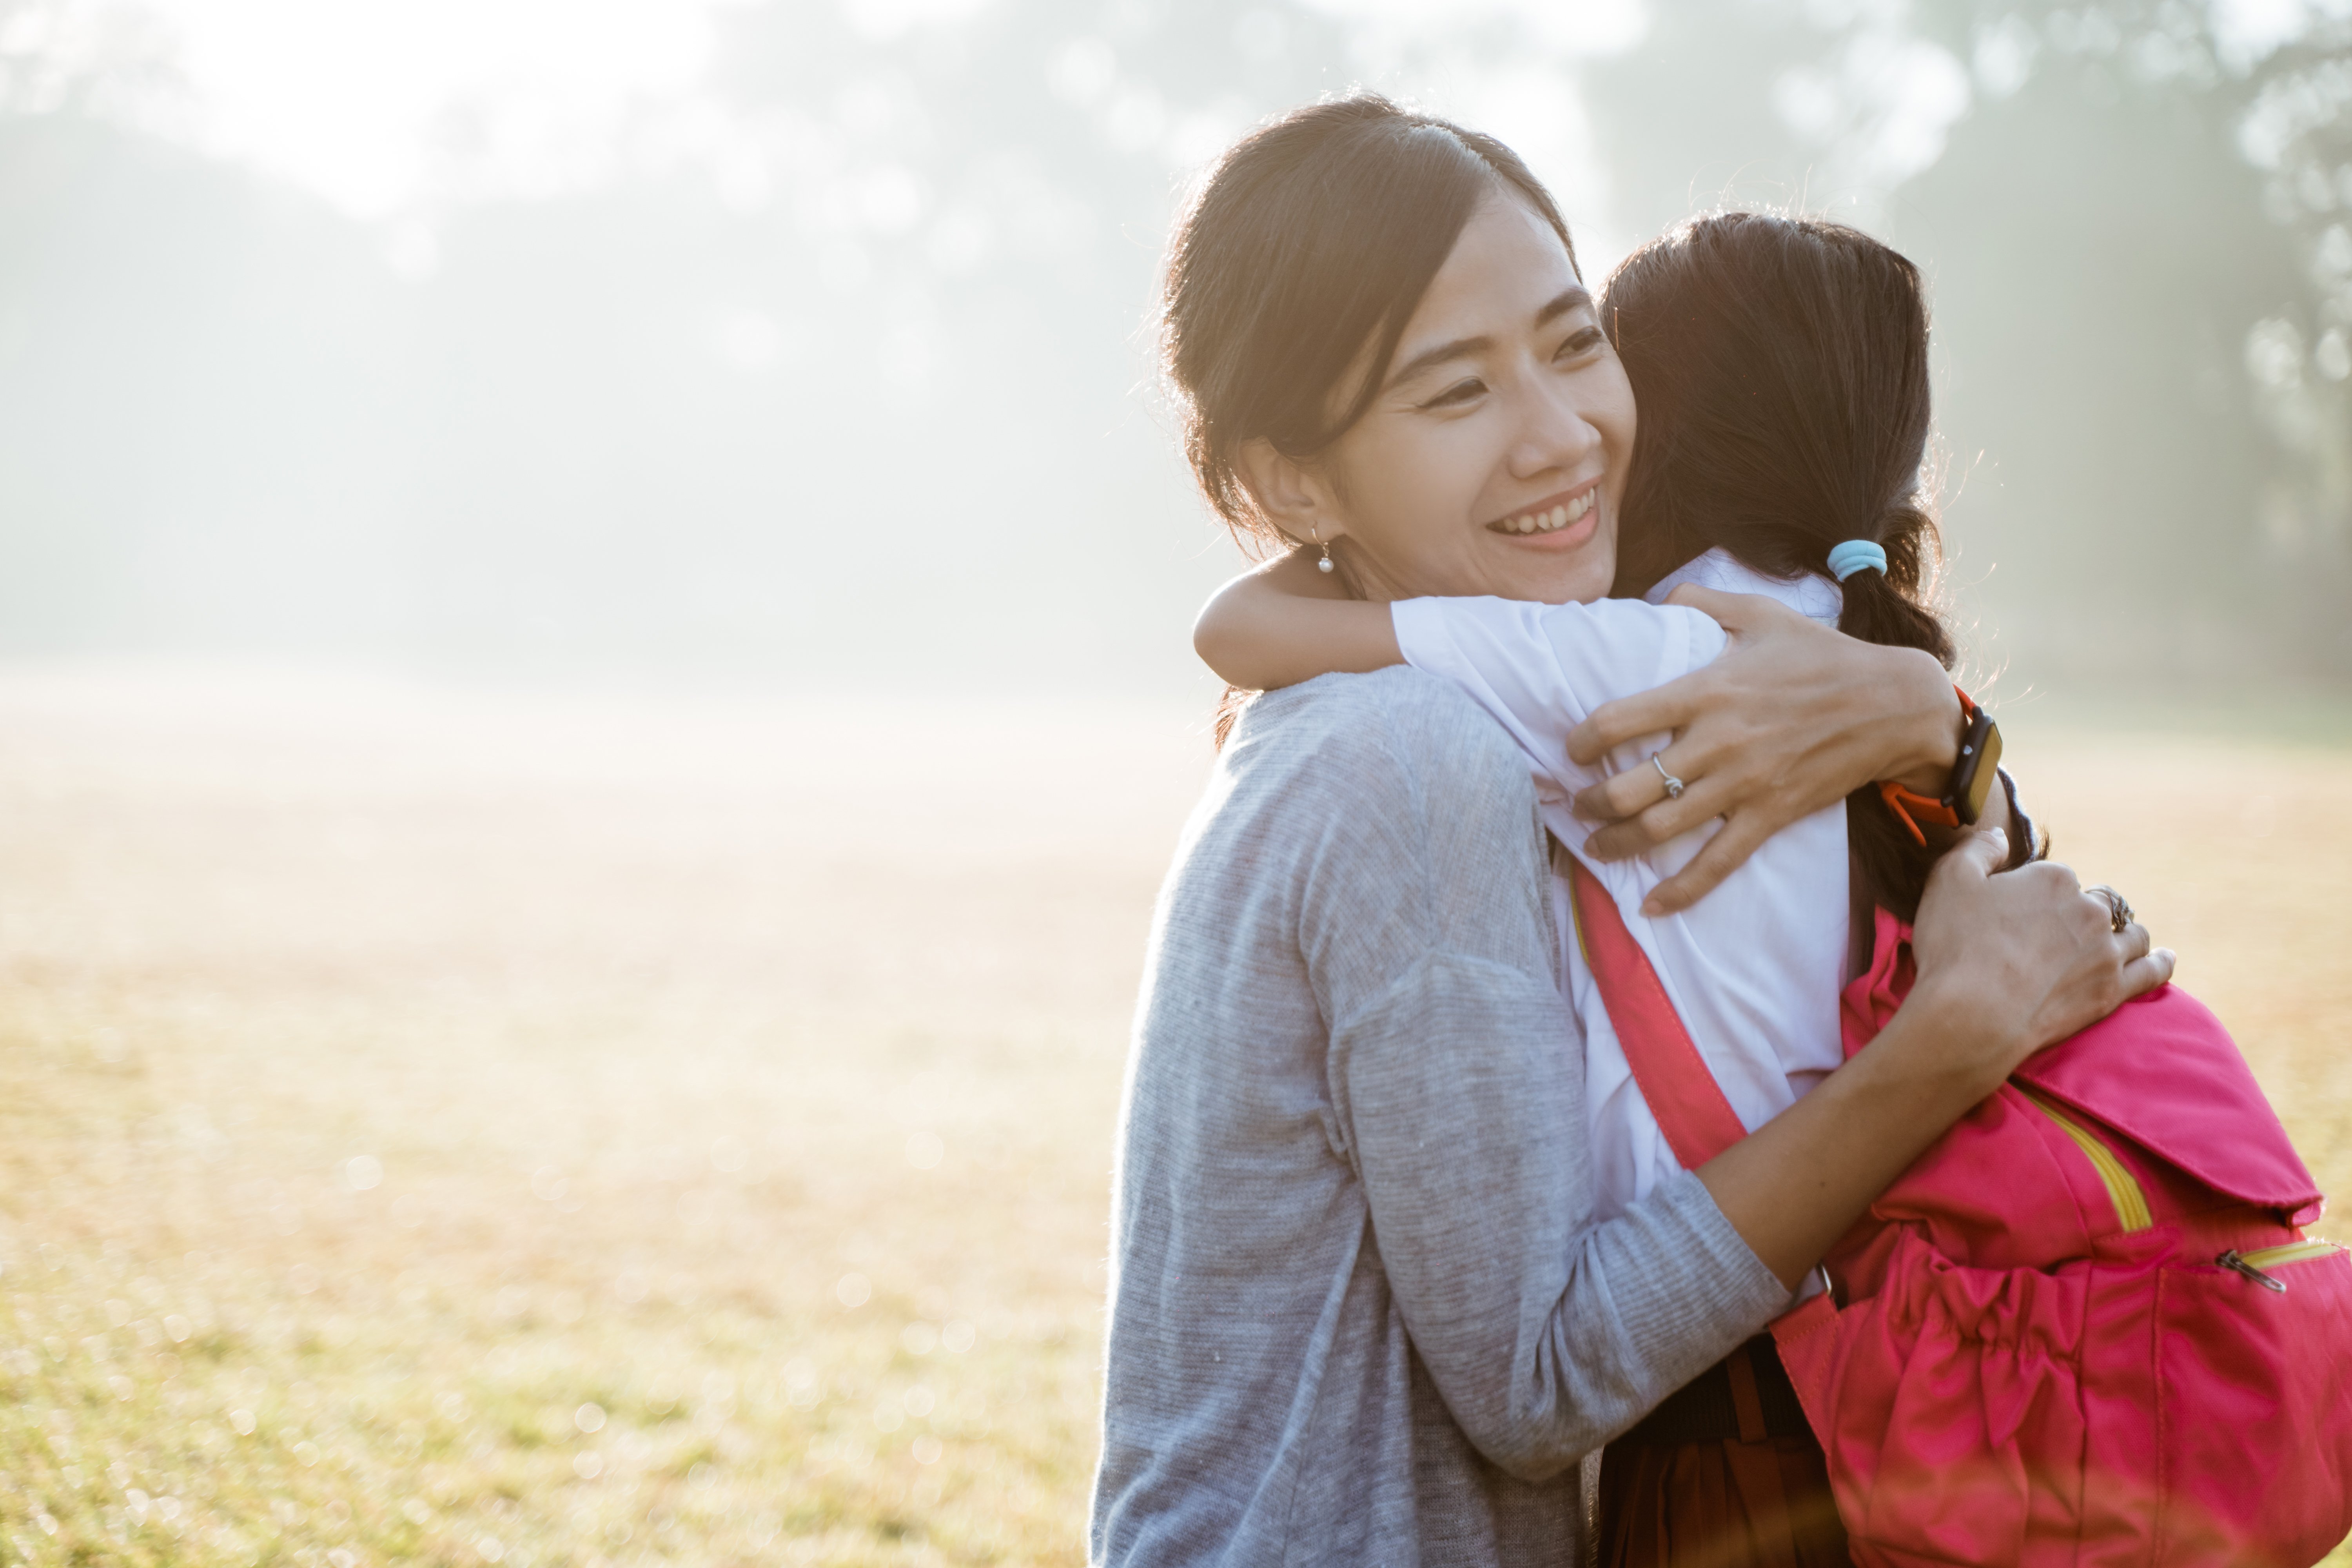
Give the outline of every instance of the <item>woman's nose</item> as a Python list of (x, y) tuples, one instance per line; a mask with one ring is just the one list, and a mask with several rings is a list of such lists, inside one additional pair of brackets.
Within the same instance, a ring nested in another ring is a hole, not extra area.
[(1516, 478), (1533, 479), (1549, 468), (1573, 468), (1581, 465), (1600, 442), (1601, 434), (1581, 405), (1575, 386), (1558, 378), (1533, 377), (1522, 399), (1521, 424), (1510, 462)]

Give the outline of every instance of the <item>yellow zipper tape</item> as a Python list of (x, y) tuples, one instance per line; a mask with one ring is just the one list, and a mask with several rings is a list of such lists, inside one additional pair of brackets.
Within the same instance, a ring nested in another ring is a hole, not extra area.
[(2345, 1251), (2346, 1247), (2339, 1244), (2323, 1240), (2306, 1240), (2243, 1253), (2240, 1255), (2244, 1262), (2257, 1268), (2265, 1268), (2307, 1260)]
[(2039, 1094), (2020, 1087), (2024, 1096), (2070, 1136), (2090, 1160), (2105, 1186), (2121, 1229), (2126, 1235), (2152, 1227), (2152, 1217), (2143, 1189), (2119, 1157), (2095, 1134), (2058, 1110), (2056, 1107)]

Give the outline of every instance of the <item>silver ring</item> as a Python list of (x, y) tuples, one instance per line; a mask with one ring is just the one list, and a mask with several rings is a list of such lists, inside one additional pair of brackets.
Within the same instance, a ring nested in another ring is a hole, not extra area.
[(1684, 792), (1685, 786), (1682, 781), (1665, 770), (1660, 759), (1660, 753), (1654, 753), (1650, 759), (1664, 782), (1666, 795), (1669, 800), (1678, 800)]
[(2122, 934), (2136, 918), (2128, 902), (2119, 891), (2104, 883), (2084, 888), (2085, 892), (2101, 900), (2108, 907), (2112, 933)]

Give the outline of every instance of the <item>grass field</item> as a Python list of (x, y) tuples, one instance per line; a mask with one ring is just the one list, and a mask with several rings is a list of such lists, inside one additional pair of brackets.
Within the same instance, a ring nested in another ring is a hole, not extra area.
[[(1153, 889), (1209, 760), (1199, 716), (1099, 710), (585, 707), (50, 674), (0, 678), (0, 1562), (147, 1564), (1076, 1563), (1094, 1420), (1109, 1149), (1126, 1029)], [(2325, 1184), (2352, 1187), (2352, 1068), (2336, 1022), (2352, 1015), (2352, 913), (2344, 907), (2352, 749), (2105, 731), (2021, 715), (2011, 752), (2066, 858), (2123, 888), (2243, 1042)]]

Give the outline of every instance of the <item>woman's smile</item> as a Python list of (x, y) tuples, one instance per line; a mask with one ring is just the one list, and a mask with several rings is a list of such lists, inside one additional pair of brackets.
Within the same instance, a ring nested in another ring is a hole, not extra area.
[(1484, 525), (1488, 531), (1553, 552), (1570, 552), (1591, 542), (1596, 536), (1601, 520), (1602, 476), (1596, 476), (1571, 489), (1549, 495)]

